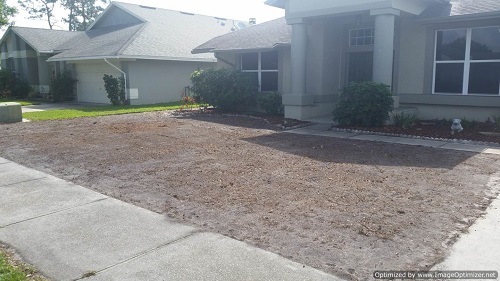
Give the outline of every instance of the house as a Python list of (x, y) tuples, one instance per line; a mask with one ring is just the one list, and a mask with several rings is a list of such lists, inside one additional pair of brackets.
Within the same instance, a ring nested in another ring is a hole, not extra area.
[(304, 120), (331, 114), (341, 88), (350, 82), (371, 80), (389, 85), (394, 95), (395, 107), (415, 109), (420, 119), (449, 118), (465, 118), (485, 121), (490, 115), (500, 113), (500, 1), (496, 0), (328, 0), (268, 0), (266, 4), (285, 9), (287, 17), (214, 38), (195, 48), (192, 53), (213, 52), (219, 59), (219, 66), (230, 66), (238, 69), (257, 73), (261, 86), (261, 91), (277, 90), (282, 93), (286, 117)]
[[(55, 65), (46, 61), (58, 52), (59, 46), (79, 35), (82, 32), (75, 32), (18, 27), (9, 27), (0, 41), (0, 51), (1, 65), (2, 69), (7, 69), (13, 71), (17, 77), (27, 81), (34, 89), (37, 93), (47, 94), (49, 91), (49, 85), (50, 77), (56, 70)], [(58, 69), (61, 66), (57, 64)]]
[(78, 32), (49, 30), (32, 28), (10, 27), (0, 41), (2, 68), (14, 70), (19, 77), (26, 80), (39, 92), (48, 91), (49, 76), (64, 69), (72, 70), (77, 81), (77, 98), (78, 102), (109, 103), (104, 86), (103, 75), (107, 74), (117, 77), (123, 76), (126, 80), (127, 98), (131, 104), (147, 104), (180, 100), (182, 91), (190, 84), (190, 75), (197, 69), (210, 68), (216, 66), (216, 57), (212, 54), (192, 54), (190, 50), (211, 38), (243, 28), (250, 24), (245, 22), (126, 3), (113, 2), (107, 8), (86, 31)]

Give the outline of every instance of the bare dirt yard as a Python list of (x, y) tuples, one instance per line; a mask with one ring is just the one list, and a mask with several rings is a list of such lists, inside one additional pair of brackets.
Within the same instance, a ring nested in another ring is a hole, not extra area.
[(500, 160), (498, 156), (374, 142), (358, 141), (284, 133), (265, 122), (253, 118), (212, 115), (174, 116), (172, 112), (150, 113), (61, 121), (0, 125), (0, 156), (65, 179), (108, 195), (197, 226), (208, 231), (218, 232), (341, 277), (354, 280), (370, 280), (374, 270), (425, 270), (441, 260), (457, 237), (482, 214), (496, 193), (487, 186), (490, 176), (499, 170)]

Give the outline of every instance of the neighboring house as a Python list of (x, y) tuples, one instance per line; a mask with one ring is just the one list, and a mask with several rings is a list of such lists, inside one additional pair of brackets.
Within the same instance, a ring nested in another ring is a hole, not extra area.
[(246, 27), (248, 23), (220, 18), (125, 3), (113, 2), (85, 32), (75, 32), (13, 27), (8, 30), (0, 42), (2, 54), (2, 67), (13, 70), (22, 78), (26, 80), (38, 90), (47, 87), (49, 75), (62, 69), (70, 69), (77, 80), (77, 100), (81, 102), (102, 103), (109, 103), (104, 86), (103, 75), (107, 74), (119, 77), (123, 75), (126, 79), (127, 97), (132, 104), (147, 104), (180, 100), (182, 91), (190, 84), (190, 74), (198, 69), (216, 67), (216, 60), (213, 54), (203, 54), (195, 55), (190, 52), (196, 46), (214, 37)]
[(307, 119), (331, 114), (341, 88), (349, 82), (372, 80), (390, 85), (394, 94), (395, 106), (415, 108), (422, 119), (447, 118), (466, 118), (484, 121), (493, 114), (500, 113), (500, 0), (400, 0), (396, 1), (378, 0), (353, 0), (349, 1), (333, 0), (268, 0), (266, 4), (286, 9), (286, 19), (279, 19), (215, 38), (195, 48), (192, 53), (212, 52), (228, 65), (244, 71), (257, 72), (262, 90), (278, 90), (282, 93), (286, 118)]
[(10, 27), (5, 33), (0, 42), (0, 46), (1, 68), (13, 71), (18, 78), (25, 80), (34, 88), (35, 92), (45, 94), (49, 92), (49, 85), (50, 77), (55, 71), (60, 69), (60, 64), (47, 63), (47, 60), (58, 52), (59, 46), (79, 35), (82, 32), (75, 32), (18, 27)]

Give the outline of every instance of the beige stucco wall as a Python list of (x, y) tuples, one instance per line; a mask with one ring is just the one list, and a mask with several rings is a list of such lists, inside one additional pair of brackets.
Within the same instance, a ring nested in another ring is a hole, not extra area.
[(230, 52), (227, 52), (223, 53), (218, 53), (216, 54), (217, 62), (216, 67), (217, 69), (226, 68), (239, 69), (240, 61), (240, 56), (238, 53)]
[(456, 118), (461, 119), (465, 118), (470, 121), (474, 120), (476, 121), (483, 122), (490, 118), (490, 122), (492, 114), (500, 114), (500, 108), (482, 107), (458, 106), (429, 105), (423, 105), (419, 104), (421, 105), (416, 105), (418, 118), (422, 120), (427, 120), (444, 119), (442, 118), (450, 119), (454, 119)]
[(280, 56), (279, 75), (279, 91), (283, 94), (290, 93), (291, 89), (291, 51), (290, 47), (282, 47), (284, 48), (280, 48), (280, 53), (279, 51)]
[(472, 120), (484, 121), (490, 116), (495, 113), (500, 113), (500, 96), (458, 95), (448, 95), (432, 94), (433, 70), (435, 42), (435, 31), (441, 29), (450, 29), (489, 26), (493, 26), (498, 25), (498, 19), (479, 20), (469, 21), (458, 21), (445, 23), (427, 24), (413, 22), (409, 19), (405, 20), (403, 17), (401, 28), (402, 32), (400, 64), (399, 65), (399, 74), (398, 90), (401, 106), (417, 108), (418, 117), (422, 119), (449, 118), (466, 118)]
[(190, 77), (192, 73), (198, 69), (206, 69), (216, 67), (216, 63), (198, 62), (172, 61), (138, 60), (139, 61), (127, 62), (125, 68), (127, 69), (129, 81), (129, 88), (134, 89), (138, 89), (140, 98), (131, 100), (131, 104), (148, 104), (179, 101), (181, 98), (181, 93), (186, 87), (191, 85)]
[(423, 94), (424, 90), (425, 69), (426, 59), (426, 46), (427, 42), (426, 38), (427, 34), (426, 26), (421, 24), (416, 23), (409, 17), (401, 17), (399, 50), (398, 67), (398, 71), (396, 74), (398, 77), (398, 83), (396, 87), (398, 93), (413, 94)]

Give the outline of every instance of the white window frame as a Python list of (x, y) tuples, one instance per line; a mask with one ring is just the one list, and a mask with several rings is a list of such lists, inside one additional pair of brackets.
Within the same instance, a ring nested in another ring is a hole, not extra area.
[[(373, 27), (363, 27), (359, 28), (355, 28), (349, 29), (349, 46), (352, 47), (372, 46), (374, 46), (375, 38), (375, 28)], [(361, 37), (355, 36), (357, 37), (352, 37), (351, 35), (353, 30), (373, 30), (373, 36), (365, 36)], [(356, 44), (355, 45), (351, 44), (353, 38), (357, 38), (355, 39), (362, 38), (373, 38), (373, 44), (367, 44), (369, 45), (364, 44), (360, 45)]]
[[(462, 28), (444, 29), (440, 29), (435, 31), (435, 35), (433, 73), (432, 94), (441, 95), (452, 95), (456, 96), (458, 95), (481, 96), (486, 96), (491, 97), (500, 96), (500, 84), (499, 87), (499, 91), (498, 95), (490, 94), (484, 94), (470, 93), (468, 92), (469, 86), (470, 69), (470, 65), (476, 63), (500, 63), (500, 59), (496, 60), (471, 60), (471, 53), (472, 31), (473, 29), (486, 28), (500, 28), (500, 26), (480, 26), (482, 27)], [(465, 59), (463, 60), (441, 61), (437, 61), (437, 56), (438, 32), (443, 31), (450, 31), (453, 30), (466, 30), (466, 42)], [(435, 91), (436, 81), (436, 72), (437, 64), (451, 64), (453, 63), (460, 64), (464, 64), (464, 71), (462, 81), (463, 85), (462, 89), (462, 93), (443, 93)]]
[[(279, 65), (277, 70), (263, 70), (262, 67), (262, 60), (261, 62), (262, 54), (264, 52), (251, 52), (254, 53), (258, 53), (258, 69), (256, 70), (243, 70), (243, 53), (240, 57), (240, 68), (242, 72), (257, 73), (258, 75), (258, 81), (259, 85), (258, 88), (258, 92), (261, 92), (262, 78), (262, 73), (270, 72), (274, 72), (278, 73), (279, 71)], [(268, 52), (274, 52), (272, 51), (265, 51)], [(278, 55), (279, 57), (279, 53), (278, 51)], [(278, 88), (277, 91), (279, 90)]]

